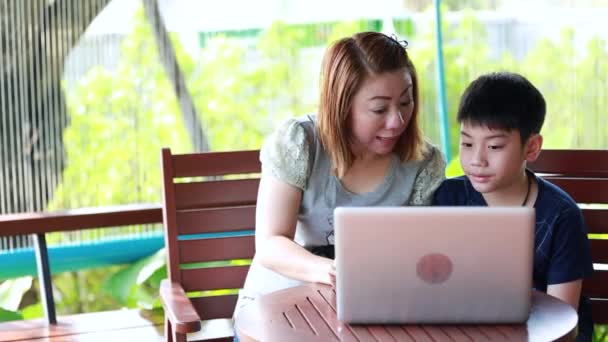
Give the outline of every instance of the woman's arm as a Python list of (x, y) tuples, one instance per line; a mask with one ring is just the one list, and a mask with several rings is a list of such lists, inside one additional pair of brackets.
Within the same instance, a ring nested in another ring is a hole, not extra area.
[(303, 281), (323, 283), (333, 285), (335, 281), (335, 270), (333, 260), (315, 255), (309, 252), (294, 241), (298, 213), (302, 197), (302, 190), (296, 187), (269, 175), (262, 175), (258, 192), (256, 215), (256, 254), (263, 266), (287, 277)]

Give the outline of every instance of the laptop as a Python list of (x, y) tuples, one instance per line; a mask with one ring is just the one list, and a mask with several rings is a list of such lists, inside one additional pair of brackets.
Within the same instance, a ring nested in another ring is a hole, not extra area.
[(402, 323), (521, 323), (527, 320), (530, 313), (533, 263), (535, 214), (533, 208), (518, 207), (340, 207), (334, 210), (337, 314), (339, 320), (349, 323), (383, 324)]

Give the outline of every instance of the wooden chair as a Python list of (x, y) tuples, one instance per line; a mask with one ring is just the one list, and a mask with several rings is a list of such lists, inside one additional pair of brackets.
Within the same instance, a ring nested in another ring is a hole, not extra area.
[(567, 192), (581, 207), (590, 237), (592, 259), (595, 265), (594, 275), (583, 283), (583, 293), (591, 298), (593, 317), (596, 324), (608, 324), (608, 235), (604, 235), (602, 240), (598, 234), (608, 234), (608, 150), (543, 150), (536, 162), (528, 164), (530, 168), (547, 180), (555, 184)]
[(254, 255), (254, 239), (255, 207), (260, 172), (259, 151), (242, 151), (175, 155), (165, 148), (162, 152), (163, 198), (163, 217), (167, 255), (168, 278), (161, 283), (160, 296), (165, 312), (165, 335), (167, 340), (179, 342), (188, 340), (223, 341), (233, 341), (232, 315), (236, 302), (238, 289), (242, 288), (249, 266), (249, 261)]

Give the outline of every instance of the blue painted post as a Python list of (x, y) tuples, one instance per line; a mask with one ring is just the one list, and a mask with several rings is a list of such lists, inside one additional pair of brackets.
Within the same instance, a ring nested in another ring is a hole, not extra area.
[(437, 91), (439, 99), (438, 108), (439, 106), (439, 114), (441, 126), (440, 130), (442, 146), (447, 162), (451, 161), (450, 148), (449, 125), (447, 113), (447, 103), (445, 91), (445, 85), (444, 62), (442, 45), (443, 47), (443, 41), (441, 23), (441, 0), (434, 0), (435, 10), (436, 32), (436, 57)]

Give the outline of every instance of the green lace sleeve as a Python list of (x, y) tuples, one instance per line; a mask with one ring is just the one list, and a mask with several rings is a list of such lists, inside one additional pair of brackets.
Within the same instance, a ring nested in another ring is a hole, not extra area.
[(432, 201), (432, 196), (441, 183), (445, 178), (445, 170), (446, 164), (442, 154), (437, 147), (434, 146), (429, 143), (428, 152), (421, 168), (414, 182), (412, 193), (410, 197), (409, 204), (412, 205), (423, 206), (430, 205)]
[(260, 159), (262, 163), (262, 173), (270, 175), (278, 179), (304, 190), (308, 181), (309, 167), (309, 144), (304, 127), (295, 119), (289, 119), (281, 124), (266, 140), (263, 145), (260, 154)]

